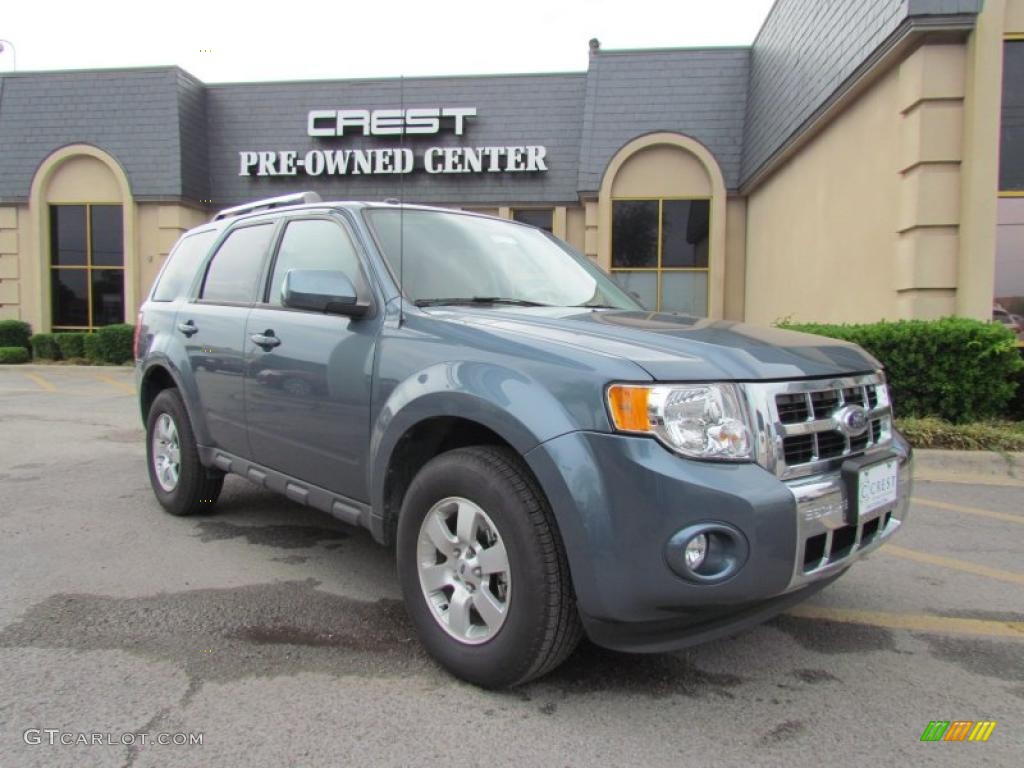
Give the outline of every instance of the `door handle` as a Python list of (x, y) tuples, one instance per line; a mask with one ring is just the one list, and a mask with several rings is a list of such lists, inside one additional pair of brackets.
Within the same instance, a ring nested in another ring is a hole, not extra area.
[(261, 334), (255, 334), (251, 336), (251, 340), (266, 351), (281, 344), (281, 340), (275, 336), (273, 330), (268, 330)]
[(191, 319), (186, 322), (178, 323), (177, 328), (179, 332), (183, 333), (186, 337), (190, 337), (198, 331), (198, 328)]

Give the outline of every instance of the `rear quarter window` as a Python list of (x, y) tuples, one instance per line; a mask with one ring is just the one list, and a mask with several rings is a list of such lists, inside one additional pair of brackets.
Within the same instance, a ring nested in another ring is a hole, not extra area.
[(152, 301), (165, 302), (188, 296), (189, 290), (200, 266), (217, 236), (217, 230), (210, 230), (186, 236), (179, 241), (168, 257), (168, 263), (161, 275), (152, 295)]

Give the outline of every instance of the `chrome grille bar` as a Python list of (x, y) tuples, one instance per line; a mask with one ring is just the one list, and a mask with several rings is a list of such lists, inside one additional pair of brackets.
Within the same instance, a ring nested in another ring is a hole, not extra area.
[[(780, 382), (749, 383), (744, 386), (756, 434), (757, 461), (783, 479), (801, 477), (836, 468), (848, 457), (878, 450), (892, 443), (892, 408), (884, 378), (879, 373), (852, 376)], [(865, 431), (855, 434), (836, 418), (845, 410), (855, 410), (862, 407), (867, 426)], [(780, 399), (784, 408), (780, 413)]]

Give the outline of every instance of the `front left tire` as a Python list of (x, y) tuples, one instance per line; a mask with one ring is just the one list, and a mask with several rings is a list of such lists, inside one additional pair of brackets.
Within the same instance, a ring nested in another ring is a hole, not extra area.
[(430, 460), (414, 478), (404, 498), (398, 525), (396, 550), (399, 577), (406, 608), (427, 651), (456, 677), (486, 688), (512, 687), (541, 676), (558, 666), (573, 650), (583, 635), (566, 557), (550, 506), (533, 476), (515, 452), (498, 446), (473, 446), (449, 451)]

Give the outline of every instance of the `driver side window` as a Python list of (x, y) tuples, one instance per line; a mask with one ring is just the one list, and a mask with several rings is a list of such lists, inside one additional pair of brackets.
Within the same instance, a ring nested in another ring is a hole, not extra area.
[(322, 219), (295, 220), (287, 224), (276, 258), (268, 299), (269, 305), (282, 306), (281, 291), (285, 276), (289, 270), (296, 269), (343, 271), (356, 287), (363, 284), (357, 253), (348, 233), (339, 225), (331, 221)]

